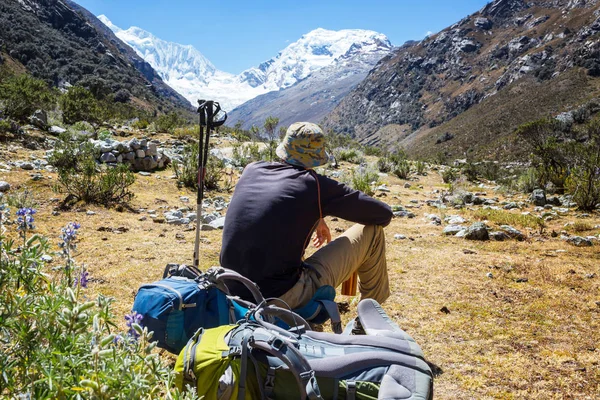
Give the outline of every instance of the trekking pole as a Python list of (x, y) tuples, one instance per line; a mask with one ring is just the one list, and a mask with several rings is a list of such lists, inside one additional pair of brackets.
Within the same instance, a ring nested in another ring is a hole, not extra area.
[[(226, 112), (217, 122), (213, 119), (221, 110), (219, 103), (209, 100), (198, 100), (199, 105), (198, 109), (199, 117), (198, 174), (197, 206), (196, 229), (196, 234), (194, 250), (194, 267), (198, 268), (199, 264), (199, 254), (200, 232), (202, 213), (202, 206), (204, 195), (204, 182), (209, 154), (209, 142), (211, 130), (216, 127), (221, 126), (226, 121), (227, 117)], [(203, 131), (206, 126), (206, 132)]]

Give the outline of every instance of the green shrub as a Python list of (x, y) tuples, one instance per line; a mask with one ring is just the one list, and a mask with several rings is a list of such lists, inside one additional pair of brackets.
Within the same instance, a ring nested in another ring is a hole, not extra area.
[(568, 173), (569, 165), (565, 146), (562, 144), (564, 140), (559, 122), (553, 119), (542, 119), (521, 125), (517, 130), (517, 137), (521, 137), (529, 147), (532, 153), (534, 160), (534, 165), (538, 168), (539, 182), (542, 187), (550, 182), (561, 191), (564, 187)]
[(256, 143), (248, 143), (244, 144), (238, 143), (234, 143), (232, 151), (232, 162), (234, 166), (243, 168), (252, 162), (258, 161), (262, 159), (261, 153), (259, 149), (259, 145)]
[(394, 165), (393, 164), (389, 159), (387, 156), (383, 156), (378, 159), (377, 163), (377, 167), (379, 171), (383, 173), (390, 173)]
[(9, 116), (19, 121), (24, 122), (38, 109), (47, 109), (51, 107), (55, 100), (54, 92), (49, 88), (45, 81), (34, 78), (26, 74), (11, 76), (5, 79), (0, 82), (0, 105), (4, 103), (4, 113)]
[[(2, 249), (0, 260), (0, 371), (0, 392), (3, 398), (60, 399), (75, 398), (106, 399), (160, 398), (183, 399), (183, 395), (173, 388), (174, 378), (172, 367), (162, 360), (154, 349), (152, 334), (138, 324), (139, 320), (135, 315), (128, 315), (128, 333), (117, 329), (118, 321), (124, 317), (115, 315), (113, 299), (100, 295), (95, 299), (88, 291), (89, 273), (72, 258), (80, 225), (70, 223), (62, 230), (60, 246), (65, 261), (56, 261), (52, 268), (43, 260), (48, 254), (57, 257), (48, 238), (37, 234), (32, 235), (35, 210), (23, 209), (24, 223), (17, 222), (21, 243), (6, 237), (0, 228), (0, 242)], [(5, 218), (4, 213), (0, 218), (0, 226)]]
[(584, 144), (574, 144), (574, 151), (577, 156), (577, 161), (571, 169), (570, 174), (566, 182), (567, 190), (573, 195), (573, 199), (581, 210), (590, 211), (594, 210), (600, 202), (600, 143), (593, 140), (592, 143)]
[(113, 137), (112, 133), (108, 130), (104, 130), (100, 132), (97, 134), (98, 140), (109, 140), (113, 138)]
[(401, 179), (406, 179), (409, 177), (410, 171), (410, 164), (407, 160), (403, 159), (405, 160), (401, 160), (393, 165), (392, 173), (396, 176)]
[(161, 132), (174, 133), (175, 129), (183, 124), (184, 122), (179, 115), (175, 112), (169, 112), (171, 113), (161, 115), (156, 119), (155, 123), (156, 131)]
[(144, 130), (148, 128), (149, 124), (149, 122), (147, 119), (143, 118), (139, 118), (139, 119), (132, 123), (132, 128), (140, 130)]
[(494, 162), (483, 162), (478, 165), (478, 174), (487, 180), (491, 181), (495, 181), (501, 177), (501, 170), (499, 164)]
[(443, 182), (449, 184), (454, 182), (458, 179), (459, 175), (457, 170), (453, 168), (446, 168), (446, 169), (442, 171), (441, 175), (442, 175)]
[(374, 156), (381, 157), (384, 153), (382, 149), (378, 147), (372, 146), (363, 146), (363, 151), (365, 155), (370, 156)]
[(350, 163), (359, 164), (364, 163), (365, 161), (364, 157), (361, 151), (356, 149), (350, 148), (337, 148), (333, 150), (334, 157), (339, 161), (345, 161)]
[(91, 92), (84, 88), (77, 86), (73, 86), (64, 94), (60, 97), (60, 103), (63, 113), (63, 121), (68, 124), (74, 124), (81, 121), (86, 121), (93, 125), (97, 125), (101, 123), (104, 118), (101, 106)]
[(196, 125), (190, 125), (182, 127), (176, 128), (175, 128), (173, 132), (173, 135), (177, 138), (181, 139), (187, 137), (193, 137), (197, 138), (199, 135), (199, 127)]
[(29, 208), (35, 208), (38, 204), (34, 197), (33, 192), (28, 188), (24, 188), (16, 193), (11, 193), (6, 196), (6, 201), (7, 205), (16, 209)]
[[(174, 160), (172, 164), (173, 170), (177, 177), (177, 179), (183, 186), (198, 190), (198, 160), (199, 150), (198, 143), (192, 143), (184, 149), (182, 162)], [(224, 174), (226, 165), (224, 161), (213, 155), (209, 154), (204, 180), (204, 185), (207, 190), (215, 190), (219, 189), (219, 183)]]
[(350, 184), (353, 189), (359, 190), (368, 195), (373, 195), (374, 193), (372, 186), (378, 184), (379, 180), (379, 176), (376, 171), (375, 171), (370, 168), (360, 166), (353, 170)]
[(415, 164), (415, 168), (418, 175), (425, 175), (426, 173), (427, 164), (423, 161), (418, 160)]
[[(78, 146), (67, 140), (66, 143), (58, 144), (49, 162), (57, 168), (58, 178), (58, 184), (54, 189), (68, 194), (71, 199), (108, 206), (127, 203), (135, 196), (128, 188), (135, 182), (135, 176), (130, 170), (128, 165), (120, 164), (115, 167), (100, 165), (96, 162), (96, 151), (91, 143), (85, 142)], [(72, 161), (68, 161), (70, 157)]]
[(463, 165), (461, 171), (463, 175), (464, 175), (469, 182), (476, 182), (478, 179), (478, 172), (477, 167), (474, 163), (470, 162), (467, 162), (467, 163)]
[(539, 176), (536, 168), (528, 168), (518, 179), (518, 189), (525, 193), (529, 193), (534, 192), (532, 191), (541, 187), (539, 183)]
[(12, 123), (8, 120), (4, 119), (0, 119), (0, 133), (6, 133), (13, 132), (13, 127)]

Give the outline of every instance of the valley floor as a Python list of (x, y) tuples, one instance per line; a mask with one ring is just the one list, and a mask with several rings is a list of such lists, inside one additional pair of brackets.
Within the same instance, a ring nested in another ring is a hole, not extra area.
[[(427, 176), (415, 176), (407, 189), (404, 181), (391, 176), (381, 178), (391, 192), (376, 192), (389, 205), (402, 205), (415, 214), (415, 219), (395, 218), (385, 230), (392, 295), (383, 306), (391, 317), (421, 345), (429, 361), (437, 366), (435, 399), (599, 399), (600, 392), (600, 242), (591, 247), (575, 247), (550, 233), (563, 231), (568, 222), (584, 221), (594, 228), (583, 235), (599, 235), (600, 214), (584, 216), (575, 209), (549, 222), (543, 232), (517, 227), (528, 235), (526, 241), (476, 242), (442, 235), (443, 226), (432, 225), (423, 214), (437, 214), (442, 220), (449, 215), (460, 215), (469, 222), (477, 222), (475, 211), (469, 208), (440, 210), (426, 205), (425, 201), (439, 198), (435, 191), (448, 189), (436, 171), (430, 170)], [(0, 180), (10, 182), (13, 193), (25, 187), (32, 188), (38, 202), (37, 231), (57, 240), (61, 227), (72, 220), (81, 224), (76, 261), (86, 265), (91, 277), (88, 296), (92, 299), (99, 293), (115, 297), (117, 311), (123, 315), (129, 311), (139, 284), (159, 279), (167, 262), (191, 263), (195, 232), (190, 227), (154, 223), (147, 210), (156, 210), (158, 214), (173, 208), (194, 207), (195, 193), (178, 188), (169, 169), (146, 176), (138, 176), (134, 188), (136, 196), (132, 203), (135, 212), (84, 206), (52, 216), (53, 211), (64, 195), (52, 192), (57, 174), (42, 171), (43, 179), (33, 182), (30, 171), (16, 169), (0, 173)], [(205, 269), (218, 263), (221, 239), (221, 230), (202, 232), (200, 268)], [(31, 151), (3, 142), (0, 146), (0, 163), (27, 159), (32, 155), (41, 158), (44, 151)], [(490, 186), (464, 188), (486, 193), (486, 197), (512, 201), (526, 201), (525, 194), (507, 198)], [(327, 218), (333, 233), (349, 228), (352, 224)], [(343, 316), (346, 321), (356, 316), (356, 298), (339, 298), (350, 302), (350, 311)], [(208, 192), (208, 197), (224, 196), (227, 201), (232, 194)], [(529, 206), (506, 213), (533, 212), (533, 206)], [(181, 196), (189, 197), (190, 203), (182, 203)]]

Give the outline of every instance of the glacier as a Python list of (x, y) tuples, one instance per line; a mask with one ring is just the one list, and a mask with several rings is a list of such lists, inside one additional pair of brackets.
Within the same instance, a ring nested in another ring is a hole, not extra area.
[(135, 50), (137, 54), (150, 64), (166, 83), (182, 95), (195, 106), (199, 98), (209, 98), (219, 101), (224, 109), (230, 110), (262, 94), (287, 88), (304, 79), (314, 72), (333, 65), (343, 59), (344, 55), (353, 50), (368, 55), (392, 50), (392, 45), (385, 35), (374, 31), (357, 29), (348, 29), (336, 31), (318, 28), (304, 35), (297, 41), (289, 45), (274, 57), (237, 75), (219, 70), (199, 51), (192, 46), (165, 41), (138, 27), (133, 26), (127, 29), (122, 29), (114, 24), (103, 14), (97, 18), (114, 32), (116, 36)]

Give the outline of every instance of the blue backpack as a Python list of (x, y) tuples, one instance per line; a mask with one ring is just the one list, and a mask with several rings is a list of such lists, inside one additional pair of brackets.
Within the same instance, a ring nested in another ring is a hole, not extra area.
[[(142, 316), (141, 325), (153, 332), (153, 340), (158, 341), (158, 346), (173, 353), (179, 353), (189, 340), (199, 328), (208, 329), (237, 322), (246, 318), (254, 319), (258, 317), (285, 329), (308, 326), (309, 322), (319, 324), (331, 319), (334, 332), (341, 333), (341, 319), (336, 305), (333, 301), (336, 291), (330, 286), (324, 286), (319, 289), (308, 304), (291, 312), (272, 305), (268, 306), (257, 285), (237, 272), (219, 267), (211, 268), (204, 273), (191, 266), (173, 264), (169, 264), (165, 270), (162, 280), (140, 286), (131, 309)], [(254, 303), (232, 296), (227, 286), (226, 281), (238, 281), (248, 289), (254, 298)]]
[(136, 313), (142, 315), (141, 325), (154, 333), (153, 340), (158, 340), (158, 346), (174, 353), (178, 353), (200, 327), (207, 329), (233, 323), (243, 318), (248, 311), (256, 305), (231, 296), (225, 281), (233, 280), (243, 283), (251, 292), (257, 304), (264, 303), (264, 299), (257, 286), (249, 280), (236, 272), (220, 268), (211, 268), (205, 274), (193, 267), (168, 265), (162, 280), (142, 285), (137, 292), (132, 309)]

